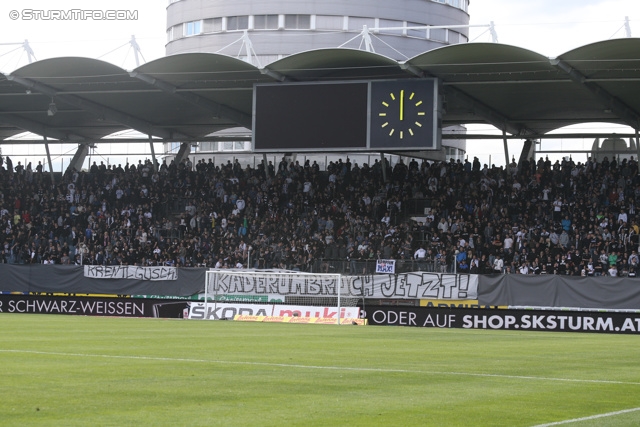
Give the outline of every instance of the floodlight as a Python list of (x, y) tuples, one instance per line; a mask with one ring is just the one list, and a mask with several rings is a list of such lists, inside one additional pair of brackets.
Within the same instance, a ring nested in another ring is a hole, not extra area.
[(58, 110), (56, 105), (54, 101), (52, 100), (47, 111), (48, 116), (52, 116), (56, 114)]

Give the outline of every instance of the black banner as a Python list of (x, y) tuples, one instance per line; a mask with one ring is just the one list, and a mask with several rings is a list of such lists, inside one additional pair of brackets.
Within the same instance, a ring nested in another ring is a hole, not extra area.
[(139, 299), (104, 297), (49, 296), (42, 296), (7, 294), (1, 294), (0, 299), (0, 313), (22, 313), (55, 314), (94, 316), (135, 317), (144, 317), (181, 318), (187, 306), (187, 301), (173, 301), (165, 299)]
[(426, 327), (477, 329), (546, 331), (633, 334), (640, 334), (640, 313), (630, 312), (612, 312), (517, 310), (457, 309), (448, 309), (424, 307), (409, 307), (367, 306), (366, 315), (369, 325), (380, 325)]
[(496, 274), (492, 275), (478, 275), (478, 299), (481, 305), (521, 307), (552, 307), (556, 308), (571, 307), (577, 307), (582, 309), (635, 310), (640, 307), (640, 289), (638, 277), (612, 277), (604, 276), (598, 277), (568, 276), (548, 274), (549, 275)]

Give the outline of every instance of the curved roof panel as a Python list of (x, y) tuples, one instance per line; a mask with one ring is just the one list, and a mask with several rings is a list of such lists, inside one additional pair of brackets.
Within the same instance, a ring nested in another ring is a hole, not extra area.
[[(571, 74), (550, 59), (533, 51), (507, 45), (485, 43), (481, 44), (472, 43), (444, 47), (430, 51), (409, 60), (407, 64), (416, 67), (426, 74), (441, 79), (446, 97), (447, 116), (445, 122), (451, 124), (469, 122), (488, 116), (497, 115), (497, 124), (506, 123), (511, 132), (534, 133), (545, 133), (558, 128), (576, 123), (594, 121), (616, 121), (616, 117), (605, 113), (602, 100), (573, 79)], [(627, 50), (636, 49), (637, 41), (630, 42), (626, 39), (622, 44), (619, 40), (609, 42), (609, 48), (600, 49), (601, 54), (608, 52), (614, 57), (624, 57)], [(585, 61), (594, 49), (589, 49), (574, 53), (579, 62)], [(610, 92), (624, 97), (612, 87)]]
[(51, 79), (58, 78), (68, 78), (82, 69), (82, 76), (93, 77), (101, 77), (107, 79), (111, 76), (124, 75), (128, 73), (123, 69), (110, 63), (95, 59), (80, 57), (60, 57), (41, 60), (24, 66), (15, 70), (10, 74), (31, 78)]
[(138, 67), (133, 71), (151, 75), (182, 88), (196, 88), (204, 86), (211, 87), (229, 87), (233, 88), (244, 87), (252, 88), (253, 82), (273, 81), (270, 78), (263, 76), (259, 69), (245, 61), (224, 55), (209, 53), (187, 53), (163, 57)]
[[(396, 79), (430, 77), (439, 79), (443, 104), (442, 114), (443, 124), (490, 123), (510, 133), (521, 135), (542, 134), (567, 125), (586, 122), (614, 122), (640, 128), (640, 38), (609, 40), (580, 47), (555, 58), (549, 58), (528, 50), (508, 45), (480, 43), (458, 44), (431, 50), (402, 63), (376, 53), (342, 48), (313, 50), (289, 56), (261, 69), (238, 59), (216, 54), (192, 53), (169, 56), (143, 65), (130, 72), (105, 62), (87, 58), (56, 58), (39, 61), (21, 68), (8, 75), (0, 75), (0, 138), (10, 137), (26, 130), (52, 138), (73, 141), (93, 141), (120, 130), (134, 129), (167, 141), (194, 141), (216, 131), (239, 126), (250, 127), (252, 122), (253, 88), (255, 84), (294, 81), (318, 81)], [(56, 108), (55, 114), (46, 113), (53, 101)]]
[(640, 56), (638, 50), (640, 47), (640, 38), (620, 38), (618, 39), (613, 39), (596, 42), (573, 49), (558, 56), (566, 60), (637, 60)]
[(546, 79), (556, 79), (558, 73), (549, 63), (549, 59), (535, 52), (517, 47), (492, 43), (469, 43), (448, 46), (432, 50), (410, 59), (406, 63), (428, 72), (436, 77), (446, 78), (448, 82), (471, 82), (475, 83), (505, 80), (506, 75), (520, 80), (533, 78), (537, 80)]
[(583, 46), (560, 55), (557, 59), (562, 64), (569, 68), (572, 73), (575, 82), (594, 97), (600, 100), (602, 106), (609, 116), (622, 117), (626, 123), (639, 121), (640, 107), (640, 39), (636, 38), (625, 38), (598, 42)]
[(397, 61), (375, 53), (347, 48), (337, 48), (333, 49), (320, 49), (307, 51), (292, 55), (270, 64), (266, 68), (290, 79), (296, 81), (309, 81), (320, 80), (324, 81), (339, 80), (359, 80), (389, 78), (403, 78), (407, 76), (401, 69)]
[[(38, 61), (18, 69), (7, 76), (17, 91), (11, 98), (12, 113), (10, 122), (18, 124), (25, 130), (40, 134), (44, 134), (53, 138), (71, 140), (97, 139), (109, 134), (129, 128), (127, 126), (91, 112), (75, 103), (66, 102), (65, 99), (87, 97), (96, 97), (107, 92), (129, 93), (142, 87), (131, 82), (125, 70), (109, 63), (94, 59), (78, 57), (62, 57)], [(47, 111), (53, 102), (57, 110), (54, 115), (49, 115)]]
[(175, 97), (183, 100), (192, 99), (192, 106), (198, 107), (211, 117), (215, 116), (216, 129), (203, 129), (204, 134), (197, 132), (201, 136), (221, 129), (238, 126), (236, 122), (230, 122), (223, 120), (224, 116), (219, 110), (229, 110), (232, 117), (234, 113), (246, 118), (244, 122), (240, 124), (250, 128), (253, 99), (253, 85), (259, 83), (269, 83), (274, 82), (272, 78), (260, 72), (258, 68), (244, 61), (224, 55), (205, 53), (188, 53), (165, 57), (143, 65), (135, 69), (133, 74), (140, 73), (166, 83), (174, 88), (170, 93), (181, 95)]

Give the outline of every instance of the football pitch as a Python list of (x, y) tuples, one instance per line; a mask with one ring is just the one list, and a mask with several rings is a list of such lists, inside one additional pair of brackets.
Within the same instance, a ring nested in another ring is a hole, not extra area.
[(242, 322), (119, 318), (13, 314), (0, 314), (0, 425), (129, 426), (521, 426), (561, 425), (576, 426), (640, 426), (640, 337), (624, 335), (357, 326), (246, 323)]

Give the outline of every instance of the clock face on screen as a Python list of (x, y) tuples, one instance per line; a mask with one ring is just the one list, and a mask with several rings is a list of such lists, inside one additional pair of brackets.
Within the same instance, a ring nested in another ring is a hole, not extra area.
[(370, 104), (370, 146), (374, 148), (396, 148), (411, 147), (420, 148), (424, 147), (429, 148), (433, 143), (434, 92), (433, 85), (433, 80), (416, 80), (414, 81), (388, 81), (372, 82)]
[(425, 123), (426, 113), (424, 100), (417, 96), (414, 90), (400, 89), (398, 90), (389, 92), (387, 99), (381, 100), (377, 114), (381, 121), (380, 126), (383, 133), (387, 132), (387, 136), (398, 139), (411, 138), (416, 136)]

